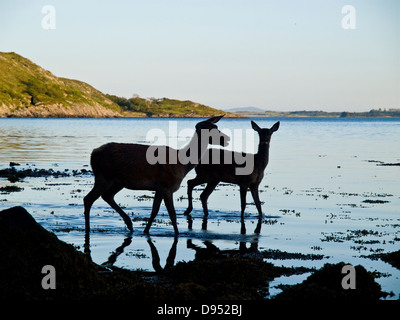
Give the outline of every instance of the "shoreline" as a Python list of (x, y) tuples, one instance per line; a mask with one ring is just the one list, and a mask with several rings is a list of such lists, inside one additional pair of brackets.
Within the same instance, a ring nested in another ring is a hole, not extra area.
[[(387, 119), (399, 119), (400, 121), (400, 116), (379, 116), (375, 117), (367, 116), (351, 116), (347, 117), (333, 116), (307, 116), (285, 115), (272, 115), (250, 114), (245, 115), (237, 116), (224, 116), (224, 119), (237, 119), (260, 118), (279, 118), (302, 119), (310, 119), (314, 118), (327, 119)], [(12, 116), (4, 117), (0, 116), (0, 119), (206, 119), (210, 116), (192, 116), (188, 117), (182, 116), (155, 116), (149, 117), (145, 116), (141, 117), (142, 116), (134, 117), (130, 116), (124, 117), (16, 117)]]
[[(204, 119), (214, 116), (210, 115), (203, 116), (198, 115), (194, 116), (150, 116), (152, 117), (144, 116), (132, 116), (110, 117), (90, 117), (70, 116), (66, 117), (62, 116), (56, 116), (48, 117), (50, 116), (40, 117), (28, 117), (6, 116), (0, 116), (0, 119), (200, 119)], [(236, 116), (228, 115), (224, 115), (224, 119), (243, 119), (248, 118), (240, 115)]]
[(321, 114), (322, 115), (314, 114), (307, 115), (305, 114), (293, 114), (290, 112), (269, 112), (263, 113), (241, 112), (237, 113), (245, 117), (262, 117), (271, 118), (275, 117), (290, 118), (339, 118), (343, 119), (350, 118), (369, 118), (373, 119), (386, 118), (400, 118), (400, 113), (397, 115), (371, 115), (367, 112), (368, 113), (349, 113), (345, 116), (341, 115), (342, 113), (337, 114), (335, 113), (329, 114), (331, 113)]
[[(298, 114), (298, 111), (292, 112), (241, 112), (230, 112), (221, 110), (221, 114), (224, 114), (224, 119), (243, 119), (256, 117), (265, 118), (302, 118), (306, 119), (311, 118), (329, 118), (352, 119), (356, 118), (369, 119), (400, 119), (400, 113), (395, 115), (375, 115), (368, 112), (352, 113), (346, 111), (346, 116), (340, 115), (345, 112), (337, 112), (318, 114), (313, 114), (313, 112), (308, 112), (311, 114)], [(44, 116), (28, 116), (0, 115), (0, 119), (197, 119), (208, 118), (215, 115), (170, 115), (154, 115), (150, 116), (142, 115), (131, 115), (111, 116), (101, 116), (97, 117), (73, 115), (68, 116), (64, 115)]]

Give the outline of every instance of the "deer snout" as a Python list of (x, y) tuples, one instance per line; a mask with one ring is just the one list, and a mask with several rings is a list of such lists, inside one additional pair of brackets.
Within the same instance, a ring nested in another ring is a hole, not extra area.
[(220, 140), (220, 145), (224, 147), (228, 146), (229, 145), (230, 137), (224, 134), (222, 134)]
[(217, 145), (224, 146), (224, 147), (228, 145), (231, 138), (217, 129), (213, 129), (207, 134), (209, 134), (208, 139), (208, 143), (211, 145)]

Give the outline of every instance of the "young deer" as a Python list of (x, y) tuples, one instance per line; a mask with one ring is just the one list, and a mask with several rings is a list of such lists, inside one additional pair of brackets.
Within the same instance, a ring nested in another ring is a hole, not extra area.
[[(89, 218), (91, 206), (100, 196), (114, 209), (120, 214), (129, 230), (133, 232), (132, 223), (127, 214), (114, 202), (114, 196), (124, 188), (135, 190), (150, 190), (155, 192), (151, 215), (144, 232), (148, 233), (153, 221), (159, 210), (162, 199), (166, 206), (176, 234), (178, 234), (176, 219), (176, 214), (173, 202), (173, 193), (178, 190), (183, 179), (187, 173), (197, 165), (207, 149), (208, 144), (217, 144), (223, 146), (228, 145), (229, 137), (219, 131), (215, 124), (224, 116), (217, 116), (198, 123), (195, 127), (196, 131), (189, 144), (185, 147), (178, 150), (165, 146), (153, 146), (137, 144), (108, 143), (94, 150), (91, 155), (91, 164), (95, 178), (94, 188), (84, 197), (84, 209), (86, 234), (88, 234), (90, 229)], [(149, 157), (151, 148), (157, 153), (165, 155), (165, 162), (152, 164)], [(190, 158), (194, 161), (182, 161), (188, 154), (195, 155), (195, 159)]]
[[(208, 216), (207, 200), (219, 182), (225, 182), (239, 185), (240, 189), (241, 205), (241, 217), (243, 221), (246, 204), (246, 197), (247, 191), (249, 188), (253, 197), (260, 218), (262, 214), (261, 204), (259, 199), (258, 188), (264, 176), (264, 171), (269, 161), (269, 152), (270, 140), (273, 133), (279, 129), (280, 122), (275, 123), (270, 129), (262, 129), (253, 121), (251, 121), (252, 127), (258, 134), (260, 139), (257, 154), (250, 154), (238, 153), (226, 150), (218, 149), (208, 149), (208, 159), (212, 159), (212, 152), (220, 152), (219, 159), (234, 159), (230, 164), (226, 163), (216, 164), (212, 163), (204, 164), (204, 157), (195, 169), (197, 175), (194, 179), (188, 180), (188, 196), (189, 204), (187, 209), (184, 214), (189, 215), (193, 208), (192, 201), (192, 194), (193, 188), (201, 184), (208, 183), (200, 196), (205, 217)], [(244, 165), (235, 162), (235, 159), (244, 158), (253, 160), (253, 169), (250, 174), (244, 175), (237, 175), (236, 170)]]

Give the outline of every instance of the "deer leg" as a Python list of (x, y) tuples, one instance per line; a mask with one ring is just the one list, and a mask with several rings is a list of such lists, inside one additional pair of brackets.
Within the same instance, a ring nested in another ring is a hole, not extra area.
[(158, 191), (155, 192), (155, 193), (152, 210), (151, 215), (149, 219), (145, 228), (144, 233), (149, 233), (149, 230), (159, 210), (162, 199), (161, 193)]
[(200, 196), (204, 213), (204, 216), (207, 217), (208, 215), (208, 208), (207, 201), (209, 197), (214, 190), (217, 185), (218, 185), (219, 181), (215, 181), (213, 182), (209, 182), (206, 186), (206, 187)]
[(85, 196), (83, 201), (84, 203), (85, 228), (86, 234), (89, 234), (90, 230), (90, 210), (93, 204), (102, 194), (107, 188), (107, 185), (104, 183), (100, 183), (97, 179), (97, 182), (95, 179), (95, 183), (91, 191)]
[(246, 234), (246, 228), (244, 218), (242, 215), (241, 220), (241, 233), (242, 235)]
[(193, 209), (192, 197), (192, 193), (193, 189), (195, 186), (193, 182), (196, 179), (190, 179), (192, 180), (188, 180), (187, 185), (188, 185), (187, 189), (188, 199), (188, 206), (184, 213), (185, 216), (190, 214), (190, 213)]
[(254, 233), (259, 234), (261, 233), (262, 220), (262, 216), (259, 216), (258, 218), (258, 222), (256, 227), (254, 231)]
[(241, 209), (241, 234), (246, 234), (246, 229), (244, 221), (244, 213), (246, 206), (246, 202), (247, 186), (240, 186), (240, 191)]
[(251, 190), (252, 196), (259, 214), (257, 226), (254, 232), (259, 234), (261, 232), (261, 228), (262, 216), (263, 216), (262, 212), (261, 203), (259, 199), (259, 197), (258, 186), (252, 186), (254, 187), (250, 187), (250, 192)]
[(241, 219), (245, 218), (244, 217), (244, 213), (246, 206), (246, 200), (247, 188), (248, 190), (247, 186), (240, 186), (240, 190), (241, 206)]
[(173, 198), (172, 194), (168, 193), (167, 193), (163, 195), (164, 201), (164, 202), (167, 208), (175, 233), (175, 235), (178, 235), (179, 233), (177, 226), (176, 215), (176, 213), (173, 202)]
[(188, 180), (187, 184), (188, 184), (187, 192), (188, 196), (188, 207), (184, 213), (184, 215), (189, 215), (190, 213), (193, 209), (193, 204), (192, 199), (193, 201), (192, 194), (193, 188), (205, 182), (203, 181), (201, 181), (197, 175), (194, 179)]
[(254, 201), (260, 217), (262, 217), (262, 212), (261, 203), (259, 197), (259, 195), (258, 186), (253, 186), (255, 187), (250, 187), (250, 190)]
[(112, 208), (118, 212), (123, 219), (127, 227), (130, 231), (133, 231), (132, 221), (131, 220), (127, 214), (120, 208), (116, 202), (115, 203), (114, 197), (117, 193), (123, 189), (123, 188), (124, 187), (119, 184), (115, 183), (102, 195), (103, 200), (107, 202)]

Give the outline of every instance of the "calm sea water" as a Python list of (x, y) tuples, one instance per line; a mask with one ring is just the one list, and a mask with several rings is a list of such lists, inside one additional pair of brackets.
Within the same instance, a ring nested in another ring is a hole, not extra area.
[[(277, 265), (319, 267), (326, 263), (343, 262), (362, 265), (370, 271), (377, 271), (381, 274), (377, 280), (387, 292), (392, 291), (398, 300), (400, 292), (400, 272), (383, 261), (367, 258), (372, 254), (399, 251), (400, 231), (400, 167), (380, 165), (400, 162), (400, 119), (276, 118), (252, 118), (262, 127), (270, 127), (277, 121), (281, 121), (280, 129), (272, 136), (269, 164), (259, 192), (264, 214), (260, 236), (253, 233), (257, 220), (256, 209), (248, 193), (246, 215), (246, 235), (240, 235), (240, 200), (237, 186), (221, 184), (209, 198), (210, 215), (206, 230), (202, 230), (202, 210), (198, 197), (203, 187), (198, 187), (194, 193), (193, 228), (189, 229), (183, 213), (187, 206), (186, 181), (194, 177), (194, 172), (190, 172), (175, 195), (175, 203), (181, 235), (175, 242), (166, 209), (162, 206), (157, 220), (150, 231), (150, 237), (143, 236), (144, 220), (150, 215), (152, 192), (123, 190), (115, 198), (134, 219), (134, 234), (129, 234), (118, 214), (100, 199), (94, 203), (91, 218), (92, 232), (90, 240), (91, 257), (98, 263), (106, 262), (130, 269), (155, 270), (154, 259), (156, 252), (163, 268), (169, 255), (176, 246), (175, 262), (194, 260), (197, 248), (205, 248), (207, 240), (220, 249), (237, 249), (241, 246), (255, 246), (261, 251), (270, 249), (307, 254), (312, 253), (325, 255), (323, 260), (267, 260)], [(17, 168), (43, 168), (69, 172), (73, 170), (90, 169), (89, 160), (92, 149), (108, 142), (150, 143), (147, 136), (150, 130), (158, 129), (165, 133), (166, 143), (181, 146), (188, 142), (187, 129), (193, 129), (198, 119), (130, 119), (0, 119), (0, 168), (7, 168), (11, 161), (21, 164)], [(92, 187), (93, 179), (91, 175), (72, 176), (61, 178), (28, 178), (16, 183), (23, 191), (0, 194), (0, 209), (22, 204), (44, 227), (53, 232), (61, 239), (83, 250), (84, 238), (84, 223), (82, 199)], [(257, 137), (246, 137), (246, 130), (251, 133), (250, 119), (222, 119), (217, 125), (235, 138), (230, 148), (237, 150), (247, 148), (257, 150)], [(271, 295), (280, 291), (273, 287), (278, 284), (300, 282), (310, 274), (277, 279), (270, 284)], [(10, 181), (0, 178), (0, 187), (11, 185)]]

